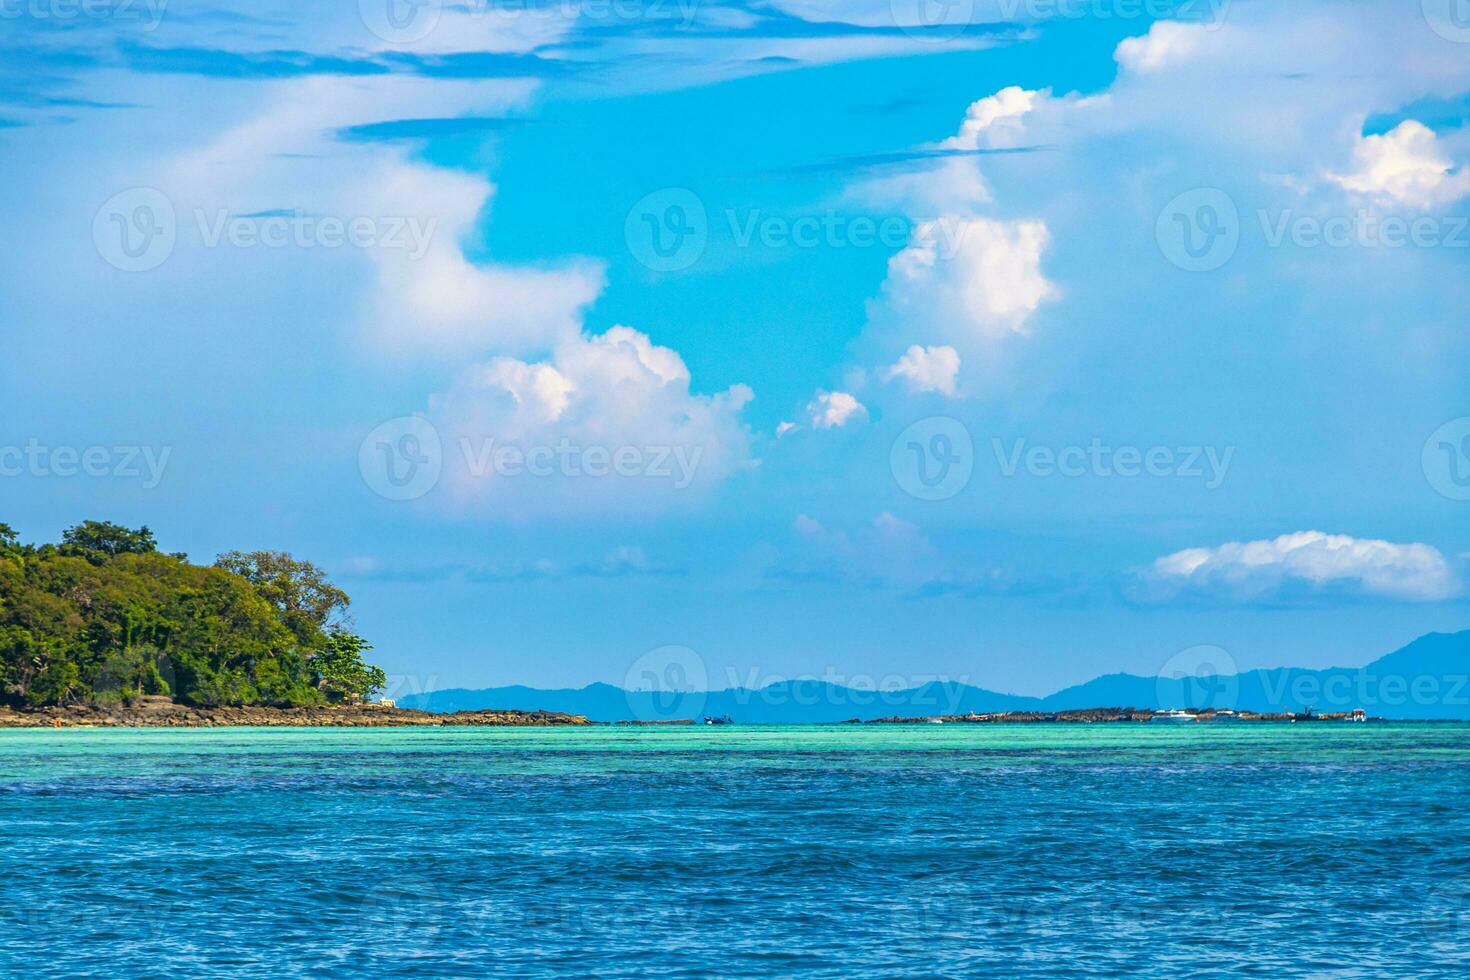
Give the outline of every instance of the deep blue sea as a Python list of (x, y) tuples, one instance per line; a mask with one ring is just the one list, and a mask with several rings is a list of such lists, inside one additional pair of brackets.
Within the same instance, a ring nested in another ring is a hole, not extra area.
[(81, 730), (0, 732), (0, 976), (322, 976), (869, 977), (1287, 975), (1470, 976), (1470, 725), (1321, 723), (1296, 725), (950, 725), (661, 729)]

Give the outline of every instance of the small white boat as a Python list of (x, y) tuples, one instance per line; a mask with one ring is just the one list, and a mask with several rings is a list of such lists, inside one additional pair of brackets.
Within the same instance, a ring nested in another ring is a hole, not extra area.
[(926, 723), (933, 724), (942, 724), (944, 723), (942, 718), (929, 718)]
[(1196, 716), (1182, 709), (1173, 709), (1168, 711), (1155, 712), (1150, 719), (1151, 722), (1174, 723), (1193, 723), (1197, 720)]

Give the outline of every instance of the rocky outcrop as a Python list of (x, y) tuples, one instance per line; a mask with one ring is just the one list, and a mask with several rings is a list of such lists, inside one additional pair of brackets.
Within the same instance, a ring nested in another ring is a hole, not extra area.
[(94, 704), (26, 709), (0, 708), (0, 728), (107, 727), (202, 727), (237, 726), (286, 727), (530, 726), (590, 725), (585, 716), (543, 711), (487, 710), (440, 714), (373, 704), (303, 707), (228, 706), (200, 707), (176, 704), (166, 697), (143, 697), (126, 704)]

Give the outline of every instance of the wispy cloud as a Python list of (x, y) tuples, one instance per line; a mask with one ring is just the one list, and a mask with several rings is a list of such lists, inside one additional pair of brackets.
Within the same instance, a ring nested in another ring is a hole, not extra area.
[(338, 573), (342, 578), (405, 583), (434, 583), (456, 581), (487, 584), (586, 579), (675, 578), (686, 576), (688, 569), (679, 564), (651, 559), (640, 546), (620, 546), (595, 559), (536, 558), (532, 559), (512, 559), (481, 564), (441, 563), (422, 565), (394, 564), (363, 555), (345, 562)]
[(987, 156), (1025, 154), (1056, 150), (1052, 144), (1015, 147), (967, 149), (919, 149), (834, 158), (813, 163), (768, 171), (765, 176), (800, 176), (818, 174), (836, 174), (875, 170), (891, 170), (918, 169), (913, 165), (924, 165), (950, 159)]
[(499, 116), (466, 116), (449, 118), (402, 119), (360, 124), (341, 128), (335, 131), (337, 138), (350, 141), (385, 142), (438, 138), (477, 133), (496, 132), (525, 123), (523, 119)]

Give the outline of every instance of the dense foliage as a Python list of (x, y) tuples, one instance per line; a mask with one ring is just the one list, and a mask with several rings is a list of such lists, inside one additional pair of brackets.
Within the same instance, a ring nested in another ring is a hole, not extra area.
[(124, 701), (146, 694), (168, 695), (181, 702), (198, 705), (243, 704), (297, 705), (361, 699), (384, 687), (384, 671), (362, 661), (368, 644), (345, 629), (341, 619), (350, 599), (315, 566), (276, 552), (228, 553), (212, 566), (193, 565), (184, 556), (160, 553), (148, 527), (132, 530), (104, 522), (88, 521), (67, 530), (60, 545), (22, 545), (10, 527), (0, 522), (0, 700), (29, 705)]

